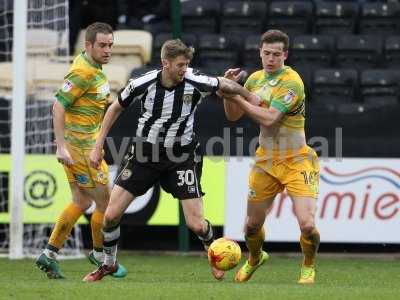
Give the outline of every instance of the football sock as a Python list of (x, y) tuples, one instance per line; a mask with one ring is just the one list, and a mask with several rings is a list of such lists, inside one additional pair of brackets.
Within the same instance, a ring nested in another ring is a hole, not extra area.
[[(245, 238), (247, 247), (249, 250), (251, 258), (254, 259), (261, 257), (262, 246), (264, 242), (265, 238), (265, 232), (263, 227), (262, 227), (255, 233), (250, 235), (246, 235)], [(249, 260), (249, 261), (250, 265), (254, 262)]]
[(100, 249), (93, 249), (93, 253), (94, 257), (96, 260), (101, 262), (102, 264), (104, 260), (104, 257), (103, 248)]
[(120, 225), (118, 224), (119, 225), (109, 228), (103, 228), (104, 240), (103, 244), (104, 258), (104, 264), (105, 264), (109, 266), (116, 264), (116, 260), (117, 246), (120, 235)]
[(208, 250), (208, 248), (210, 245), (214, 240), (214, 234), (213, 229), (211, 223), (207, 220), (205, 220), (206, 224), (207, 224), (207, 228), (204, 235), (202, 236), (198, 235), (198, 237), (202, 242), (204, 246), (205, 249)]
[(59, 217), (57, 221), (49, 239), (48, 244), (54, 248), (59, 249), (61, 248), (71, 232), (74, 225), (79, 218), (83, 213), (83, 212), (75, 203), (71, 202), (67, 206), (63, 211)]
[(43, 252), (46, 256), (52, 259), (56, 259), (58, 254), (59, 249), (58, 249), (55, 247), (48, 244), (47, 243), (46, 247)]
[(314, 228), (310, 235), (301, 234), (300, 241), (301, 248), (304, 255), (303, 265), (306, 266), (314, 266), (315, 262), (315, 258), (317, 253), (320, 242), (320, 235), (317, 229), (315, 228)]
[(93, 245), (93, 249), (99, 252), (102, 252), (103, 242), (103, 236), (102, 229), (103, 223), (104, 213), (101, 212), (97, 210), (95, 210), (92, 215), (90, 223), (91, 227)]

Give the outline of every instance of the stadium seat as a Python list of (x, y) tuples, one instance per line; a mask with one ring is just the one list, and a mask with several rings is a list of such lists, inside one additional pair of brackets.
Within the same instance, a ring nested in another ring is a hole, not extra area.
[(184, 32), (191, 33), (216, 33), (218, 26), (218, 20), (220, 12), (220, 4), (218, 1), (210, 0), (192, 0), (188, 1), (182, 2), (181, 7), (182, 21), (183, 25), (182, 27)]
[(45, 56), (49, 57), (57, 54), (58, 40), (59, 39), (57, 31), (52, 30), (48, 29), (27, 29), (27, 55), (32, 56)]
[(264, 19), (267, 13), (267, 4), (264, 2), (234, 1), (230, 2), (226, 2), (223, 7), (222, 17), (221, 22), (221, 33), (226, 34), (236, 34), (245, 35), (261, 33), (263, 28), (264, 23)]
[(2, 98), (11, 99), (12, 93), (13, 69), (12, 71), (13, 66), (12, 63), (8, 62), (3, 62), (1, 63), (0, 64), (0, 97)]
[(270, 3), (269, 12), (267, 19), (266, 29), (279, 29), (284, 31), (290, 36), (305, 34), (310, 33), (311, 26), (310, 21), (313, 15), (313, 3), (305, 1), (274, 1)]
[(313, 107), (317, 106), (330, 111), (335, 111), (337, 104), (354, 102), (357, 96), (358, 80), (358, 72), (354, 69), (334, 69), (321, 69), (314, 72), (312, 86), (312, 93)]
[(356, 26), (358, 15), (359, 8), (358, 3), (352, 2), (345, 2), (341, 1), (337, 2), (330, 2), (320, 1), (316, 3), (316, 8), (314, 26), (314, 32), (317, 34), (329, 34), (333, 35), (354, 34)]
[(360, 94), (362, 101), (366, 104), (377, 108), (382, 107), (387, 107), (399, 104), (398, 103), (399, 95), (399, 88), (400, 70), (392, 70), (376, 69), (374, 70), (366, 70), (361, 73), (360, 86)]
[(149, 62), (151, 57), (152, 41), (152, 36), (149, 32), (142, 30), (118, 30), (114, 32), (114, 43), (112, 56), (111, 61), (114, 64), (118, 64), (124, 66), (129, 71), (134, 67), (138, 67), (143, 65)]
[(378, 67), (380, 60), (382, 52), (382, 39), (378, 36), (369, 36), (347, 35), (342, 36), (338, 36), (337, 38), (336, 57), (335, 66), (345, 68), (351, 66), (360, 70), (373, 68)]
[(119, 90), (123, 88), (126, 84), (128, 79), (129, 72), (128, 72), (127, 68), (124, 67), (119, 65), (115, 65), (110, 63), (111, 64), (107, 64), (103, 65), (103, 71), (107, 77), (107, 78), (109, 82), (111, 95), (111, 101), (114, 101)]
[(360, 34), (375, 34), (387, 36), (392, 35), (398, 35), (400, 32), (400, 2), (389, 2), (385, 3), (381, 2), (367, 2), (362, 4), (361, 17), (359, 23), (359, 30)]
[(85, 29), (81, 29), (83, 30), (80, 30), (75, 43), (74, 50), (74, 54), (72, 55), (76, 56), (82, 51), (85, 49), (85, 34), (86, 30)]
[[(166, 41), (173, 38), (173, 35), (170, 33), (161, 33), (157, 35), (156, 35), (154, 39), (153, 46), (151, 64), (156, 65), (160, 65), (160, 54), (161, 48), (165, 41)], [(196, 50), (197, 46), (197, 39), (196, 35), (187, 33), (183, 33), (180, 38), (187, 46), (191, 46), (195, 48)], [(193, 59), (196, 60), (196, 54)], [(195, 61), (192, 62), (195, 63)]]
[(30, 91), (36, 98), (32, 100), (49, 101), (53, 101), (55, 92), (61, 87), (64, 80), (64, 77), (67, 73), (69, 68), (69, 64), (57, 63), (46, 63), (42, 61), (40, 63), (36, 63), (30, 60), (29, 68), (33, 69), (31, 76), (31, 84)]
[(385, 39), (384, 48), (384, 63), (386, 68), (395, 69), (400, 69), (400, 36), (390, 36)]
[(260, 35), (258, 34), (256, 35), (251, 35), (246, 38), (244, 46), (244, 50), (242, 52), (242, 64), (245, 68), (252, 69), (259, 69), (262, 67), (259, 47), (260, 49)]
[(198, 56), (199, 62), (201, 67), (210, 67), (217, 69), (221, 69), (234, 67), (238, 66), (239, 61), (240, 43), (240, 39), (238, 39), (233, 36), (228, 36), (216, 34), (206, 34), (200, 36), (199, 41), (199, 52)]
[(291, 46), (289, 53), (289, 60), (291, 65), (295, 67), (308, 68), (312, 70), (319, 68), (327, 68), (331, 67), (333, 59), (334, 37), (327, 35), (304, 35), (300, 36), (295, 36), (292, 41)]

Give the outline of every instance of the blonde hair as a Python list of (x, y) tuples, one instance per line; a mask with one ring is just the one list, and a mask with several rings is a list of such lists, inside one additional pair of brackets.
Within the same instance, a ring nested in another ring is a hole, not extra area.
[(172, 40), (167, 40), (163, 45), (161, 49), (161, 59), (173, 60), (174, 59), (179, 56), (183, 55), (186, 59), (192, 60), (194, 52), (194, 48), (186, 46), (180, 39), (170, 39)]

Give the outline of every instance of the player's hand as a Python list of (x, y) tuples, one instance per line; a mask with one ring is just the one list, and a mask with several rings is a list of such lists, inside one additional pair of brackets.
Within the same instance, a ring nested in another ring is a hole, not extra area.
[(248, 74), (247, 73), (239, 68), (235, 68), (233, 69), (229, 69), (225, 72), (224, 77), (228, 79), (232, 80), (236, 82), (238, 82), (244, 77)]
[(262, 99), (257, 95), (253, 93), (250, 93), (250, 97), (246, 99), (248, 102), (256, 106), (260, 106), (261, 102), (262, 104)]
[(73, 164), (74, 162), (67, 148), (58, 146), (56, 152), (56, 157), (59, 163), (64, 164), (64, 165), (69, 166)]
[(103, 156), (102, 150), (97, 148), (94, 148), (90, 153), (89, 158), (90, 166), (96, 169), (99, 169)]

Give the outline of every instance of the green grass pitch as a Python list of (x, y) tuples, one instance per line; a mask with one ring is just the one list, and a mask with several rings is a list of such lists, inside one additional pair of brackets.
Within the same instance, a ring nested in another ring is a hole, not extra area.
[(272, 254), (270, 260), (257, 271), (249, 282), (240, 284), (233, 282), (234, 273), (238, 267), (226, 273), (226, 278), (220, 282), (213, 279), (210, 273), (206, 258), (197, 256), (149, 255), (140, 255), (136, 253), (122, 253), (119, 258), (129, 271), (128, 275), (125, 279), (104, 278), (101, 282), (87, 283), (81, 281), (84, 275), (94, 269), (86, 259), (61, 261), (61, 266), (67, 280), (48, 280), (46, 276), (34, 266), (34, 261), (29, 259), (18, 261), (11, 261), (5, 258), (0, 258), (0, 299), (105, 299), (109, 300), (124, 299), (188, 299), (192, 300), (203, 299), (277, 299), (320, 299), (324, 300), (339, 299), (365, 300), (400, 299), (400, 260), (389, 260), (365, 258), (336, 258), (321, 257), (318, 262), (317, 281), (314, 286), (301, 286), (296, 283), (299, 273), (300, 258), (284, 257)]

